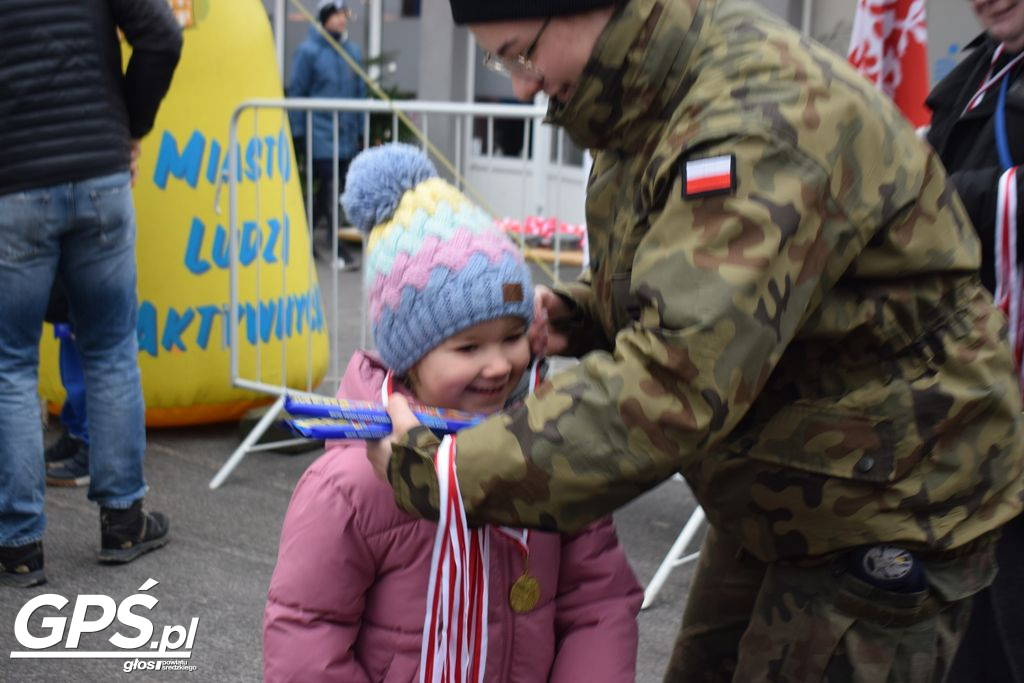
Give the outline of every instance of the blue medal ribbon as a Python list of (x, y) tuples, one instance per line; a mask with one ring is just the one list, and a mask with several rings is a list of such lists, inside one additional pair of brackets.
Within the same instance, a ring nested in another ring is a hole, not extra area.
[(997, 149), (1000, 163), (1005, 171), (1014, 166), (1013, 159), (1010, 152), (1006, 128), (1005, 115), (1006, 97), (1009, 83), (1011, 79), (1011, 74), (1007, 74), (1002, 80), (999, 93), (995, 114), (995, 133)]

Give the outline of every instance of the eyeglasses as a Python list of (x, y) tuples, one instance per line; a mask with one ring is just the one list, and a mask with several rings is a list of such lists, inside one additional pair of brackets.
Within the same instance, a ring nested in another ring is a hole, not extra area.
[(537, 47), (540, 39), (552, 18), (548, 16), (543, 22), (533, 39), (525, 50), (517, 56), (512, 58), (501, 57), (490, 52), (484, 52), (483, 65), (490, 70), (510, 78), (517, 77), (533, 80), (542, 80), (543, 76), (532, 62), (531, 58)]

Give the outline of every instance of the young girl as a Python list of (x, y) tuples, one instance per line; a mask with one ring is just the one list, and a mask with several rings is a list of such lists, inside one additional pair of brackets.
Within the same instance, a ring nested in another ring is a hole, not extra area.
[[(357, 351), (341, 382), (338, 397), (379, 402), (389, 389), (425, 405), (484, 413), (498, 410), (516, 398), (529, 373), (530, 352), (526, 334), (534, 309), (530, 273), (516, 247), (495, 228), (491, 219), (441, 178), (420, 151), (404, 144), (369, 149), (353, 161), (343, 199), (347, 216), (370, 234), (365, 272), (374, 340), (380, 357)], [(389, 485), (375, 477), (361, 441), (337, 442), (302, 475), (287, 511), (264, 618), (264, 672), (266, 681), (416, 681), (434, 666), (432, 632), (427, 596), (440, 596), (437, 523), (409, 517), (396, 506)], [(492, 527), (473, 533), (486, 539), (486, 626), (477, 638), (484, 681), (533, 683), (552, 681), (599, 683), (634, 681), (637, 634), (636, 617), (643, 594), (621, 549), (609, 517), (572, 536)], [(456, 621), (467, 609), (456, 607)]]

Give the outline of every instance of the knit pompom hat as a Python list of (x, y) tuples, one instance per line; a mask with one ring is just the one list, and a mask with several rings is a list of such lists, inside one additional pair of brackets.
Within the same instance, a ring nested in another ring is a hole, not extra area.
[(495, 225), (493, 219), (438, 175), (427, 157), (415, 146), (398, 143), (366, 149), (351, 161), (342, 201), (347, 218), (369, 235), (364, 271), (374, 343), (384, 362), (400, 376), (451, 335), (477, 324), (505, 316), (521, 317), (528, 326), (533, 314), (532, 277), (518, 248)]
[(507, 0), (500, 2), (492, 0), (450, 0), (454, 23), (459, 24), (481, 23), (495, 21), (541, 18), (582, 13), (602, 7), (624, 3), (626, 0)]

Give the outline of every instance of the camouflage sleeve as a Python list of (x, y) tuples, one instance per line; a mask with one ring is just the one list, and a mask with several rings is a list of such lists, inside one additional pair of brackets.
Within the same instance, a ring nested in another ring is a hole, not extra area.
[[(492, 418), (458, 436), (458, 477), (469, 520), (574, 532), (675, 473), (698, 465), (699, 456), (729, 433), (750, 407), (800, 325), (871, 237), (843, 214), (831, 191), (846, 189), (816, 162), (784, 142), (751, 136), (724, 138), (699, 150), (694, 156), (735, 155), (736, 185), (731, 195), (684, 199), (675, 161), (661, 165), (662, 175), (640, 190), (666, 199), (649, 214), (649, 224), (635, 251), (629, 291), (637, 315), (620, 324), (612, 352), (591, 352), (574, 367), (556, 375), (515, 410)], [(422, 471), (422, 459), (404, 447), (391, 462), (397, 502), (411, 512), (430, 513), (423, 485), (436, 489), (431, 473)], [(857, 182), (856, 192), (878, 191)]]
[(441, 441), (427, 427), (419, 426), (410, 430), (401, 440), (394, 443), (392, 447), (392, 456), (389, 462), (388, 479), (394, 490), (400, 506), (412, 513), (427, 519), (438, 520), (440, 496), (434, 458)]

